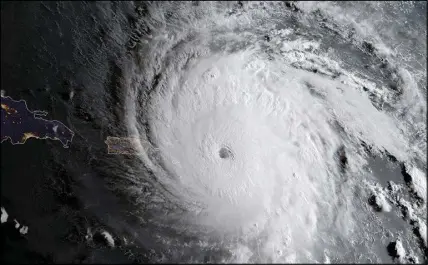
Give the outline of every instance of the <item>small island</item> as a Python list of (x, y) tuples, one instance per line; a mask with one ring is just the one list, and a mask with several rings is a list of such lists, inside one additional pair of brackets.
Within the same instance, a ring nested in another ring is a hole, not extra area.
[(29, 138), (44, 139), (58, 140), (62, 143), (64, 148), (67, 148), (72, 141), (74, 134), (69, 128), (59, 121), (43, 119), (42, 116), (46, 116), (48, 114), (43, 111), (30, 111), (27, 106), (26, 102), (23, 100), (14, 100), (10, 97), (2, 96), (1, 97), (1, 143), (9, 138), (12, 144), (24, 144)]
[(108, 151), (107, 149), (108, 154), (119, 154), (134, 155), (138, 153), (137, 146), (138, 148), (138, 138), (134, 137), (114, 137), (108, 136), (105, 142), (108, 147)]

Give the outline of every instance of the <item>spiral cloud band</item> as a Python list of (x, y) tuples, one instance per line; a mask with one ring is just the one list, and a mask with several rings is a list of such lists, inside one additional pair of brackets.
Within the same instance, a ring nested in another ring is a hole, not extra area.
[[(370, 173), (368, 147), (372, 154), (382, 156), (385, 152), (411, 169), (426, 171), (425, 119), (426, 115), (426, 87), (420, 88), (426, 78), (426, 67), (415, 59), (404, 66), (402, 53), (387, 46), (396, 44), (374, 30), (370, 30), (344, 7), (335, 6), (330, 3), (285, 3), (279, 2), (235, 4), (207, 2), (196, 4), (188, 3), (164, 3), (145, 6), (145, 14), (138, 23), (152, 31), (143, 34), (135, 52), (137, 56), (128, 104), (128, 130), (130, 135), (138, 135), (140, 139), (139, 158), (143, 166), (153, 174), (153, 181), (162, 191), (157, 196), (157, 203), (166, 209), (165, 215), (147, 221), (167, 226), (170, 220), (176, 220), (173, 230), (198, 236), (196, 245), (203, 250), (206, 238), (216, 238), (216, 243), (229, 251), (222, 262), (327, 262), (331, 260), (364, 262), (383, 261), (384, 257), (376, 255), (377, 248), (386, 247), (385, 242), (372, 238), (383, 224), (366, 202), (371, 192), (378, 191), (377, 204), (394, 204), (393, 197), (377, 186), (379, 180)], [(412, 209), (419, 224), (426, 222), (426, 201)], [(426, 178), (422, 177), (416, 186), (426, 191)], [(375, 5), (367, 3), (367, 13)], [(165, 244), (175, 244), (164, 239)]]

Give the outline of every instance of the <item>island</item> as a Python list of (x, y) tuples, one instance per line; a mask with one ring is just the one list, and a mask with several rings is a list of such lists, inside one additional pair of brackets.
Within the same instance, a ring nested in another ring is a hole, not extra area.
[(64, 148), (68, 148), (73, 139), (74, 133), (69, 128), (59, 121), (55, 120), (48, 120), (41, 117), (46, 116), (48, 112), (40, 111), (30, 111), (27, 106), (26, 102), (23, 100), (14, 100), (10, 97), (1, 95), (1, 143), (6, 140), (9, 139), (12, 144), (24, 144), (29, 138), (44, 139), (58, 140), (62, 143)]
[(138, 153), (137, 149), (139, 140), (135, 137), (114, 137), (108, 136), (105, 142), (107, 144), (108, 148), (108, 154), (120, 154), (133, 155)]

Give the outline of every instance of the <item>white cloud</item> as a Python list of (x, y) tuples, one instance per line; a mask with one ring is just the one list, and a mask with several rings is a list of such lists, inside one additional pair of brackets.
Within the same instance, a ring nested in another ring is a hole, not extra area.
[(6, 211), (4, 207), (1, 207), (1, 223), (3, 223), (7, 222), (8, 217), (8, 213)]
[(103, 231), (102, 234), (105, 238), (110, 247), (115, 247), (115, 242), (111, 234), (106, 231)]

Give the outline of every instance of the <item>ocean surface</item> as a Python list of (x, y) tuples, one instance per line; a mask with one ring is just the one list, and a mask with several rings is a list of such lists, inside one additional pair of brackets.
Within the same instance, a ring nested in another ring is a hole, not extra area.
[[(7, 141), (1, 143), (1, 192), (3, 248), (2, 260), (11, 263), (133, 263), (138, 262), (235, 263), (422, 263), (427, 261), (426, 203), (427, 33), (426, 2), (240, 2), (1, 2), (1, 91), (6, 97), (25, 100), (29, 109), (48, 112), (46, 119), (61, 121), (75, 134), (67, 149), (60, 142), (47, 139), (28, 139), (24, 144), (14, 145)], [(106, 137), (130, 137), (136, 140), (133, 154), (108, 154)], [(25, 234), (17, 230), (15, 220), (29, 229)], [(3, 209), (9, 219), (3, 223)]]

